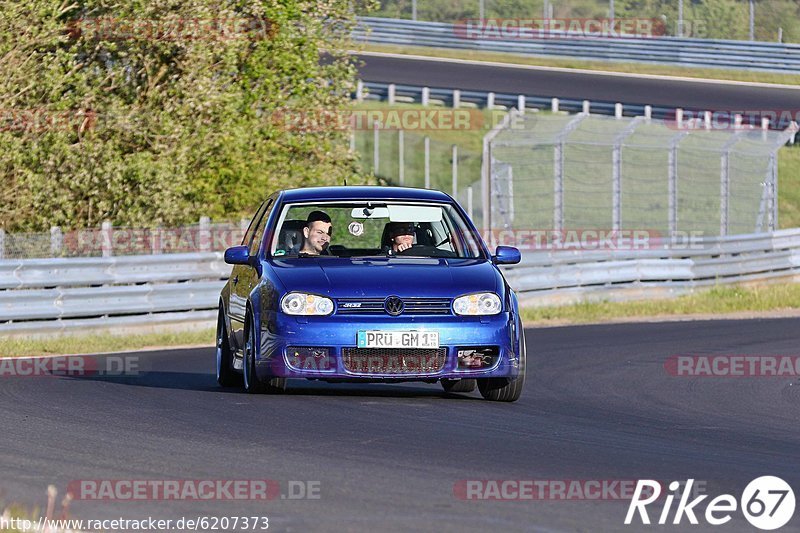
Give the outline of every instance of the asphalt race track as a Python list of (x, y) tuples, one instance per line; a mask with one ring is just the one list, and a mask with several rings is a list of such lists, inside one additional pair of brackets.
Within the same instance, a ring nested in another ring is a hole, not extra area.
[[(319, 499), (242, 501), (74, 501), (70, 516), (84, 519), (255, 515), (268, 517), (273, 531), (687, 531), (686, 519), (678, 526), (623, 526), (628, 500), (466, 501), (453, 495), (462, 480), (702, 480), (710, 497), (729, 492), (738, 498), (747, 482), (762, 475), (779, 475), (797, 490), (800, 485), (800, 386), (797, 377), (693, 378), (669, 376), (663, 364), (671, 355), (798, 355), (800, 319), (659, 323), (528, 329), (529, 377), (522, 399), (514, 404), (488, 403), (475, 394), (446, 396), (437, 385), (335, 385), (305, 381), (292, 383), (285, 396), (248, 396), (236, 389), (219, 389), (214, 382), (212, 348), (138, 353), (141, 375), (123, 377), (5, 377), (0, 384), (0, 499), (42, 508), (48, 484), (63, 490), (71, 480), (266, 479), (279, 481), (286, 497), (290, 481), (319, 481)], [(703, 521), (691, 531), (753, 531), (739, 511), (727, 525), (712, 527)], [(782, 531), (800, 531), (800, 510)], [(649, 513), (657, 521), (661, 505)]]
[(590, 100), (717, 111), (800, 110), (800, 89), (780, 88), (674, 80), (655, 79), (574, 72), (547, 71), (489, 65), (477, 65), (396, 57), (360, 55), (359, 60), (364, 63), (359, 69), (360, 77), (365, 81), (504, 93)]

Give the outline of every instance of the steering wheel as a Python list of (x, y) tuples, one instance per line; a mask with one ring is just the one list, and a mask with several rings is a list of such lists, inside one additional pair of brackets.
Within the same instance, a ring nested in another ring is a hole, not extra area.
[(413, 245), (413, 246), (405, 250), (396, 253), (397, 256), (411, 256), (434, 257), (457, 257), (454, 252), (447, 250), (442, 250), (430, 245)]

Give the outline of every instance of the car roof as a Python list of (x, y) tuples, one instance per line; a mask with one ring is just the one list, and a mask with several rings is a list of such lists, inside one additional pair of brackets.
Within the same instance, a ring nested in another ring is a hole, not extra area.
[(283, 190), (283, 202), (321, 201), (336, 200), (412, 200), (419, 201), (452, 202), (451, 198), (446, 194), (440, 191), (425, 189), (402, 187), (376, 186), (333, 186), (329, 187), (315, 187)]

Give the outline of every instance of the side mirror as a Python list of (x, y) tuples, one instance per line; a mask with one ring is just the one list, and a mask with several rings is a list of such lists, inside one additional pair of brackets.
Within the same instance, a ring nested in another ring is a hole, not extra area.
[(227, 264), (236, 265), (249, 265), (249, 250), (247, 246), (242, 245), (240, 246), (235, 246), (227, 249), (224, 254), (224, 260)]
[(518, 248), (506, 246), (497, 246), (495, 254), (492, 259), (494, 264), (505, 265), (518, 264), (521, 260), (521, 254)]

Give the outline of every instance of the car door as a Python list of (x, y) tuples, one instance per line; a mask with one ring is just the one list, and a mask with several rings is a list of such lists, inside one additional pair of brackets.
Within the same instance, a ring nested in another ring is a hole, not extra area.
[[(249, 294), (252, 287), (248, 288), (251, 284), (256, 271), (251, 265), (235, 265), (232, 270), (230, 284), (230, 296), (228, 309), (231, 327), (232, 346), (235, 351), (241, 348), (243, 340), (243, 331), (247, 300)], [(251, 255), (257, 254), (260, 238), (263, 234), (263, 226), (266, 222), (274, 197), (270, 197), (261, 206), (252, 220), (242, 241), (242, 245), (248, 246)], [(252, 250), (255, 245), (255, 252)]]

